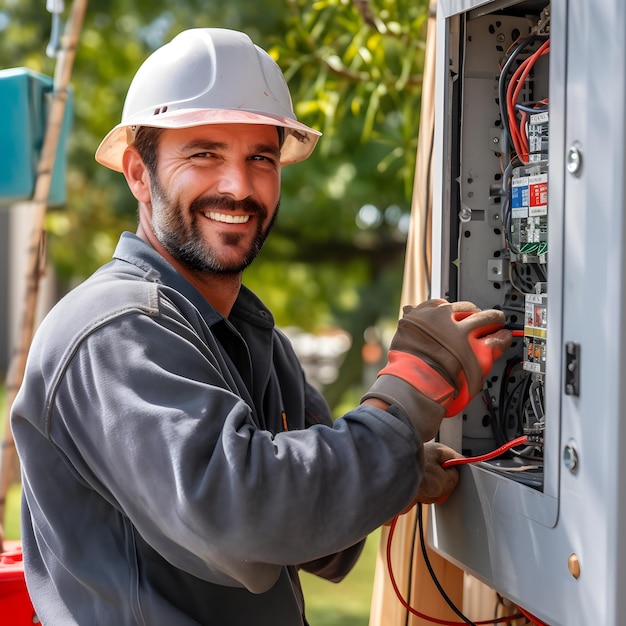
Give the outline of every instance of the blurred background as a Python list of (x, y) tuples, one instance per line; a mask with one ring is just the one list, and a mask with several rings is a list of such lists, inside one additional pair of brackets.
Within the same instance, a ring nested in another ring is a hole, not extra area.
[[(324, 132), (316, 150), (307, 161), (284, 168), (280, 219), (259, 258), (244, 274), (244, 282), (255, 291), (274, 313), (278, 325), (289, 334), (312, 382), (322, 389), (336, 417), (357, 404), (364, 387), (373, 381), (398, 317), (415, 166), (428, 9), (426, 0), (232, 0), (228, 2), (181, 0), (174, 3), (151, 0), (95, 0), (88, 3), (73, 66), (71, 124), (66, 143), (65, 199), (49, 208), (46, 215), (46, 299), (51, 303), (109, 260), (121, 231), (136, 229), (136, 204), (122, 176), (95, 163), (93, 155), (101, 139), (120, 119), (125, 94), (134, 72), (148, 55), (184, 28), (223, 27), (246, 31), (256, 43), (270, 52), (286, 74), (298, 119)], [(23, 67), (52, 77), (55, 73), (53, 22), (45, 0), (3, 0), (0, 6), (0, 70)], [(339, 586), (305, 579), (311, 625), (367, 625), (377, 539), (372, 537), (357, 569)], [(6, 374), (9, 365), (18, 305), (10, 285), (20, 271), (12, 246), (20, 221), (19, 207), (3, 205), (0, 209), (0, 289), (6, 296), (0, 302), (0, 374)], [(12, 490), (5, 526), (7, 539), (19, 536), (17, 488)], [(72, 4), (66, 0), (60, 27)]]

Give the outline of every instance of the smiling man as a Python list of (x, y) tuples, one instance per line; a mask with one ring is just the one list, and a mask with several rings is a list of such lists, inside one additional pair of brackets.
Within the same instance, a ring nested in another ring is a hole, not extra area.
[(432, 441), (443, 418), (458, 413), (480, 389), (491, 366), (511, 341), (501, 311), (479, 311), (473, 304), (437, 300), (406, 308), (391, 346), (389, 361), (358, 406), (334, 422), (322, 395), (307, 382), (289, 341), (274, 325), (271, 313), (242, 283), (242, 272), (256, 258), (278, 215), (281, 167), (307, 158), (320, 134), (296, 120), (284, 77), (272, 59), (243, 33), (220, 29), (197, 29), (184, 32), (147, 58), (130, 85), (121, 121), (105, 138), (95, 154), (99, 163), (123, 173), (138, 204), (138, 233), (122, 233), (112, 261), (60, 301), (42, 323), (33, 342), (22, 387), (12, 410), (11, 421), (23, 476), (22, 535), (26, 580), (38, 617), (45, 626), (143, 625), (148, 626), (301, 626), (307, 623), (298, 576), (299, 569), (339, 582), (357, 561), (365, 536), (416, 501), (431, 502), (450, 493), (458, 479), (457, 471), (440, 465), (457, 453)]
[[(280, 191), (280, 157), (279, 134), (274, 126), (250, 124), (216, 124), (189, 128), (160, 130), (143, 128), (135, 145), (123, 154), (123, 169), (130, 188), (139, 202), (139, 236), (149, 243), (194, 284), (210, 303), (227, 317), (238, 293), (242, 272), (256, 257), (270, 232), (278, 214)], [(158, 135), (159, 156), (153, 170), (147, 170), (141, 133)], [(229, 301), (223, 302), (221, 292), (230, 282)], [(217, 276), (221, 289), (213, 289)]]

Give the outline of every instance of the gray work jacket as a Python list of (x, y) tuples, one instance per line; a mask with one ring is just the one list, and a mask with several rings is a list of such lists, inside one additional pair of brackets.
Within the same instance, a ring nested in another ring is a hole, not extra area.
[(112, 261), (59, 302), (40, 326), (30, 352), (24, 381), (12, 411), (12, 426), (21, 464), (23, 484), (22, 536), (27, 584), (40, 621), (47, 626), (205, 625), (210, 626), (294, 626), (306, 623), (297, 572), (301, 567), (332, 580), (340, 580), (356, 562), (365, 536), (400, 511), (414, 498), (421, 478), (420, 441), (402, 413), (360, 406), (333, 423), (323, 397), (307, 383), (288, 339), (274, 327), (272, 315), (250, 291), (243, 287), (228, 320), (223, 317), (150, 246), (131, 233), (123, 233)]

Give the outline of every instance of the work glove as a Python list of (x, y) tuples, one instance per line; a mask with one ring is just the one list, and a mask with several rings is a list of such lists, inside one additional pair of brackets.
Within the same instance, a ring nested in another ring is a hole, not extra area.
[(423, 441), (431, 439), (437, 433), (442, 418), (457, 415), (482, 388), (483, 382), (495, 362), (510, 345), (512, 338), (510, 331), (504, 329), (504, 313), (496, 310), (482, 311), (470, 302), (449, 302), (439, 299), (424, 302), (416, 307), (405, 306), (389, 351), (387, 365), (380, 371), (374, 384), (362, 399), (377, 398), (385, 402), (398, 405), (409, 418)]

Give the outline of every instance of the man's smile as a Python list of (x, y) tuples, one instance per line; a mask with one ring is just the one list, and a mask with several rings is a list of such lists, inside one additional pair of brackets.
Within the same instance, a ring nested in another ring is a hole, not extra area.
[(237, 215), (220, 213), (213, 211), (207, 211), (202, 213), (208, 218), (215, 221), (232, 224), (242, 224), (248, 222), (250, 218), (250, 215)]

